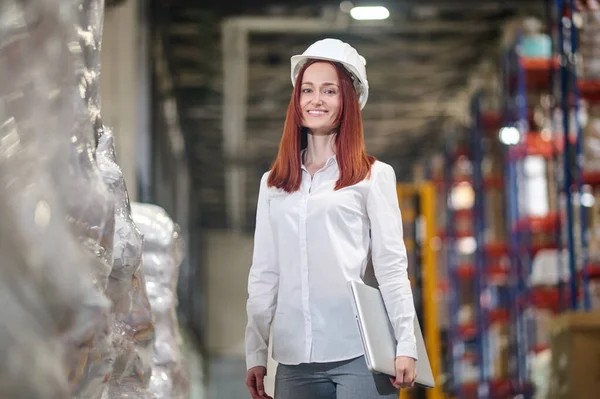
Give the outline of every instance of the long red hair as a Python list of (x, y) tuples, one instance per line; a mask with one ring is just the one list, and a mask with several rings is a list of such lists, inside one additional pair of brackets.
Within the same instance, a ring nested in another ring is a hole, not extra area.
[(336, 142), (336, 157), (339, 167), (340, 175), (335, 187), (335, 191), (358, 183), (370, 175), (371, 167), (376, 158), (366, 153), (360, 107), (357, 94), (354, 88), (352, 78), (349, 73), (340, 63), (316, 60), (309, 60), (302, 68), (298, 75), (288, 108), (278, 154), (272, 166), (268, 181), (268, 186), (282, 189), (289, 193), (299, 190), (302, 176), (301, 163), (301, 151), (307, 146), (307, 129), (302, 126), (302, 110), (300, 105), (301, 85), (305, 70), (311, 65), (317, 62), (327, 62), (333, 65), (336, 69), (340, 84), (341, 104), (339, 114), (335, 122), (337, 131)]

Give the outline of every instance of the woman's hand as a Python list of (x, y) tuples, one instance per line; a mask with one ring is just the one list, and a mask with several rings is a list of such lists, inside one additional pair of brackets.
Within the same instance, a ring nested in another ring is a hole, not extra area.
[(403, 388), (409, 388), (413, 386), (416, 378), (416, 362), (413, 358), (404, 356), (400, 356), (395, 359), (395, 365), (396, 375), (395, 380), (392, 376), (390, 379), (391, 383), (398, 389)]
[(246, 385), (253, 399), (272, 399), (272, 397), (266, 394), (264, 386), (264, 378), (267, 371), (265, 367), (261, 366), (250, 368), (247, 373)]

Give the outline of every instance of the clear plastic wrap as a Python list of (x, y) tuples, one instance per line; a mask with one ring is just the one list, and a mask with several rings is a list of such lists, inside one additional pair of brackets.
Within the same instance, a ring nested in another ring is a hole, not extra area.
[[(0, 254), (2, 261), (0, 272), (0, 353), (4, 360), (0, 366), (0, 398), (65, 398), (72, 394), (67, 369), (77, 373), (79, 369), (70, 365), (80, 363), (92, 347), (102, 344), (102, 336), (96, 332), (107, 331), (109, 327), (108, 316), (109, 304), (104, 295), (94, 288), (89, 271), (96, 259), (83, 250), (70, 231), (61, 201), (45, 164), (38, 161), (46, 154), (61, 154), (54, 137), (45, 135), (46, 129), (27, 129), (27, 122), (34, 122), (22, 113), (17, 124), (14, 115), (7, 115), (7, 107), (0, 106), (0, 212), (3, 216), (0, 222)], [(100, 381), (111, 371), (107, 364), (97, 364)], [(36, 115), (43, 118), (45, 109), (37, 109)], [(44, 142), (45, 151), (35, 155)], [(1, 98), (5, 99), (5, 92), (0, 91)]]
[[(4, 158), (0, 163), (0, 176), (2, 187), (6, 187), (7, 177), (13, 180), (10, 190), (0, 190), (0, 211), (3, 215), (0, 225), (0, 253), (2, 257), (2, 267), (0, 271), (0, 294), (2, 305), (0, 323), (0, 354), (4, 360), (0, 365), (0, 397), (18, 399), (65, 398), (71, 395), (68, 377), (65, 371), (69, 357), (77, 355), (74, 351), (69, 351), (68, 341), (87, 342), (82, 338), (108, 325), (106, 318), (108, 302), (94, 290), (88, 276), (84, 276), (82, 264), (88, 263), (69, 233), (64, 219), (60, 219), (60, 209), (49, 195), (52, 191), (40, 191), (45, 186), (36, 184), (42, 175), (14, 176), (12, 167), (23, 164)], [(27, 187), (27, 183), (33, 179), (35, 187)]]
[(154, 347), (152, 376), (150, 386), (153, 398), (158, 399), (181, 399), (189, 397), (189, 377), (181, 351), (182, 340), (179, 331), (176, 312), (177, 302), (177, 294), (176, 289), (180, 265), (184, 255), (184, 244), (178, 227), (162, 208), (149, 204), (132, 203), (132, 212), (135, 223), (144, 235), (144, 248), (143, 255), (147, 290), (150, 301), (155, 322), (156, 336)]
[(100, 54), (102, 38), (104, 11), (104, 0), (70, 0), (74, 7), (74, 25), (79, 43), (82, 53), (81, 62), (77, 69), (77, 76), (79, 81), (80, 93), (87, 107), (94, 131), (95, 139), (97, 143), (102, 134), (104, 127), (101, 119), (100, 74)]
[(132, 219), (127, 189), (120, 167), (117, 165), (112, 132), (104, 127), (104, 132), (99, 138), (99, 144), (97, 150), (97, 159), (104, 181), (115, 201), (115, 232), (113, 254), (113, 269), (108, 281), (107, 294), (112, 301), (115, 315), (112, 338), (115, 351), (114, 356), (113, 371), (109, 384), (108, 396), (112, 399), (123, 398), (151, 398), (148, 388), (151, 372), (151, 360), (154, 337), (154, 329), (150, 305), (147, 294), (142, 261), (142, 252), (143, 238)]
[(53, 154), (41, 155), (48, 162), (58, 189), (63, 195), (69, 219), (76, 234), (84, 244), (104, 262), (104, 266), (96, 269), (96, 280), (100, 289), (104, 289), (112, 266), (112, 242), (114, 230), (114, 211), (96, 165), (94, 136), (88, 113), (81, 99), (75, 77), (75, 66), (81, 53), (77, 43), (72, 40), (73, 23), (68, 17), (69, 13), (60, 10), (58, 0), (20, 1), (8, 0), (2, 3), (2, 22), (7, 23), (2, 29), (6, 34), (0, 38), (0, 49), (3, 53), (2, 70), (7, 113), (16, 117), (31, 117), (40, 106), (48, 109), (48, 122), (37, 118), (35, 122), (47, 127), (46, 134), (61, 135), (71, 147), (65, 156), (58, 157)]
[[(54, 262), (71, 264), (80, 269), (71, 276), (83, 273), (84, 277), (77, 279), (69, 278), (65, 280), (82, 289), (86, 295), (71, 304), (79, 306), (73, 325), (61, 331), (63, 341), (67, 344), (67, 371), (74, 397), (101, 398), (111, 370), (108, 312), (103, 294), (112, 268), (112, 243), (114, 231), (114, 212), (113, 205), (100, 176), (94, 156), (95, 148), (94, 136), (89, 115), (81, 98), (75, 77), (75, 67), (81, 54), (72, 38), (74, 34), (73, 19), (58, 0), (7, 0), (0, 3), (0, 121), (3, 127), (2, 143), (10, 172), (1, 189), (14, 196), (14, 201), (22, 206), (23, 216), (34, 218), (33, 222), (38, 223), (40, 218), (64, 215), (60, 220), (67, 221), (70, 233), (68, 238), (50, 231), (44, 237), (33, 235), (39, 240), (35, 244), (45, 249)], [(88, 257), (69, 262), (69, 251), (76, 251), (68, 243), (69, 237), (87, 249)], [(69, 268), (62, 269), (57, 266), (56, 275), (61, 276)], [(51, 201), (43, 198), (55, 192), (58, 197)], [(22, 192), (17, 191), (19, 179), (23, 179)], [(48, 279), (52, 279), (50, 272), (52, 262), (48, 261)], [(35, 315), (40, 318), (49, 317), (50, 313)], [(20, 248), (27, 252), (36, 253), (30, 248)], [(87, 288), (86, 280), (95, 286)], [(35, 204), (27, 202), (37, 197)]]

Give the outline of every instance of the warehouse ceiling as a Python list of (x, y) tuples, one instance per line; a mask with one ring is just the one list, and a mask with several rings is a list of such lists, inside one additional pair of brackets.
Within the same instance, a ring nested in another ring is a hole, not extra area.
[[(370, 87), (369, 102), (363, 112), (367, 149), (381, 159), (394, 165), (400, 179), (409, 180), (413, 163), (442, 147), (447, 126), (459, 126), (466, 113), (471, 92), (481, 79), (493, 80), (493, 67), (504, 25), (517, 15), (543, 14), (543, 0), (383, 0), (376, 3), (388, 7), (392, 16), (382, 24), (358, 24), (340, 11), (340, 1), (258, 0), (235, 1), (221, 0), (203, 6), (204, 1), (157, 0), (155, 19), (161, 33), (175, 89), (182, 124), (204, 225), (221, 228), (225, 219), (222, 132), (223, 89), (220, 39), (222, 18), (245, 15), (257, 16), (323, 18), (327, 33), (275, 33), (249, 34), (249, 89), (244, 152), (232, 161), (247, 166), (245, 189), (248, 199), (246, 210), (247, 225), (252, 226), (259, 176), (267, 169), (276, 152), (292, 87), (289, 78), (289, 57), (304, 50), (312, 42), (325, 36), (333, 36), (349, 42), (366, 58)], [(330, 28), (337, 23), (343, 28)]]

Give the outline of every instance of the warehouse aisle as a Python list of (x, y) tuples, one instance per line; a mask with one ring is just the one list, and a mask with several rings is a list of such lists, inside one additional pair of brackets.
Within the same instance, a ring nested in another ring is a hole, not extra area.
[(182, 348), (182, 352), (186, 358), (190, 382), (190, 392), (189, 399), (206, 399), (206, 380), (203, 367), (203, 358), (199, 348), (187, 333), (185, 327), (181, 326), (180, 329), (183, 343)]

